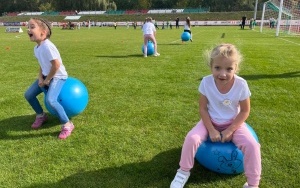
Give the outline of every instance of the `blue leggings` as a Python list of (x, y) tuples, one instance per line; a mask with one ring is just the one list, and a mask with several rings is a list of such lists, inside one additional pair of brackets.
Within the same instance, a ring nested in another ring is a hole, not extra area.
[[(64, 79), (53, 78), (51, 81), (49, 86), (47, 90), (46, 101), (55, 112), (57, 115), (59, 119), (62, 124), (69, 122), (69, 119), (64, 109), (58, 101), (58, 97), (61, 90), (66, 80)], [(43, 92), (43, 89), (45, 92), (46, 87), (42, 88), (38, 86), (38, 80), (36, 80), (28, 89), (25, 93), (25, 97), (33, 109), (36, 113), (37, 114), (42, 114), (43, 110), (37, 98), (37, 96)]]

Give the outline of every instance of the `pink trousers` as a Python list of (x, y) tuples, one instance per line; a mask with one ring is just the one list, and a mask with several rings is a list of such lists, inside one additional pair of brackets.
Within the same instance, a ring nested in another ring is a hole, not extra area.
[[(243, 152), (244, 158), (244, 169), (248, 184), (255, 186), (259, 185), (261, 174), (261, 160), (260, 145), (255, 139), (247, 127), (245, 123), (239, 127), (233, 134), (232, 142)], [(185, 139), (182, 149), (181, 157), (179, 165), (182, 170), (186, 171), (190, 171), (193, 167), (196, 153), (201, 143), (207, 140), (208, 132), (202, 120), (191, 130), (190, 130)], [(214, 124), (215, 128), (219, 131), (225, 130), (230, 124), (224, 125), (218, 125)], [(205, 155), (205, 153), (202, 154)]]
[(144, 54), (147, 54), (147, 47), (149, 39), (150, 40), (150, 42), (151, 40), (154, 45), (154, 54), (158, 53), (157, 52), (157, 44), (155, 36), (152, 34), (145, 34), (144, 37)]

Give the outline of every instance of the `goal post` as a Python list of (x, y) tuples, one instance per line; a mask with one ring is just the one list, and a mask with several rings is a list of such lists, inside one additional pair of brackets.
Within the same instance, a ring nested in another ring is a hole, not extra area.
[(281, 25), (282, 12), (283, 0), (280, 0), (279, 10), (278, 15), (277, 24), (276, 31), (276, 35), (274, 36), (278, 36), (279, 35), (280, 23)]
[(254, 18), (255, 21), (257, 18), (257, 10), (258, 4), (258, 0), (256, 0), (255, 3), (254, 15), (253, 19)]
[(263, 8), (260, 28), (260, 32), (268, 33), (272, 33), (276, 36), (283, 35), (300, 35), (300, 1), (294, 0), (269, 0), (263, 4)]

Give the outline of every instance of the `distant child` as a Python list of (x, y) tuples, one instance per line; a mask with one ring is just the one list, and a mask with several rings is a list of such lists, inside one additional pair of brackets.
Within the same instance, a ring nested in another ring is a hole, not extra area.
[(256, 19), (254, 19), (253, 22), (253, 29), (254, 29), (257, 23), (256, 24)]
[(81, 23), (79, 22), (78, 21), (76, 25), (78, 30), (79, 28), (80, 30)]
[(144, 25), (143, 26), (142, 31), (143, 29), (144, 46), (144, 57), (147, 57), (147, 49), (148, 41), (152, 41), (154, 45), (154, 56), (158, 56), (160, 55), (157, 51), (156, 33), (156, 30), (154, 24), (152, 23), (152, 19), (151, 17), (147, 17)]
[(155, 19), (154, 24), (156, 29), (159, 29), (157, 21)]
[(189, 16), (188, 18), (187, 16), (186, 21), (184, 25), (184, 32), (189, 32), (190, 34), (190, 40), (192, 43), (193, 40), (192, 39), (191, 24)]
[[(211, 74), (203, 78), (198, 89), (200, 93), (199, 108), (201, 119), (192, 130), (190, 130), (185, 139), (182, 149), (180, 162), (180, 166), (175, 177), (170, 186), (172, 188), (183, 188), (190, 175), (190, 171), (194, 165), (194, 158), (197, 151), (202, 142), (206, 141), (209, 136), (212, 142), (227, 142), (231, 141), (243, 152), (244, 158), (244, 164), (245, 174), (247, 181), (242, 188), (258, 188), (261, 176), (261, 160), (260, 145), (255, 139), (247, 127), (245, 122), (249, 115), (250, 111), (250, 92), (246, 80), (236, 75), (239, 69), (239, 65), (242, 59), (241, 55), (235, 46), (231, 44), (221, 44), (214, 48), (211, 52), (207, 54), (207, 61), (211, 70)], [(206, 155), (204, 152), (202, 155)]]
[(252, 18), (251, 17), (249, 27), (252, 31), (254, 23), (254, 19)]
[(28, 89), (25, 93), (25, 97), (35, 112), (36, 114), (36, 118), (32, 126), (33, 129), (37, 129), (41, 127), (43, 123), (47, 121), (47, 116), (44, 112), (37, 98), (37, 96), (43, 92), (43, 90), (47, 90), (47, 94), (45, 99), (50, 106), (56, 113), (62, 125), (62, 128), (58, 138), (62, 139), (66, 139), (70, 135), (74, 128), (73, 123), (69, 119), (64, 109), (58, 101), (58, 96), (65, 82), (68, 77), (65, 67), (62, 62), (60, 54), (55, 45), (49, 40), (51, 35), (51, 28), (48, 22), (42, 19), (38, 18), (30, 18), (28, 26), (28, 33), (29, 37), (32, 42), (36, 42), (37, 44), (34, 48), (34, 54), (38, 61), (39, 65), (39, 69), (38, 78)]

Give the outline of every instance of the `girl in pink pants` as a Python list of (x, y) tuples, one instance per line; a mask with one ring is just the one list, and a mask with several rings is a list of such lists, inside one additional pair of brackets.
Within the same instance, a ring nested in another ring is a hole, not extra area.
[(261, 174), (261, 159), (260, 146), (246, 126), (245, 122), (249, 115), (250, 111), (250, 97), (251, 93), (246, 80), (236, 75), (240, 63), (242, 59), (241, 55), (234, 45), (230, 44), (220, 44), (211, 51), (207, 53), (208, 63), (210, 67), (212, 74), (204, 77), (201, 82), (199, 88), (200, 95), (199, 108), (201, 119), (197, 125), (188, 133), (183, 144), (180, 162), (180, 167), (177, 172), (175, 177), (170, 186), (172, 188), (183, 188), (190, 175), (190, 171), (194, 165), (194, 158), (201, 143), (207, 140), (208, 135), (212, 142), (227, 142), (231, 141), (244, 153), (244, 168), (247, 181), (242, 188), (258, 188)]
[(156, 30), (154, 24), (152, 23), (152, 19), (151, 17), (147, 17), (145, 22), (142, 28), (143, 33), (144, 45), (144, 57), (147, 57), (147, 49), (148, 41), (152, 41), (154, 46), (154, 56), (158, 56), (160, 55), (157, 51), (157, 47), (156, 34)]

